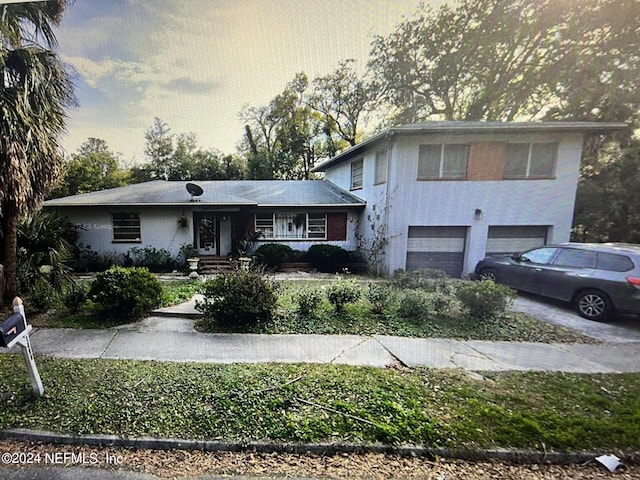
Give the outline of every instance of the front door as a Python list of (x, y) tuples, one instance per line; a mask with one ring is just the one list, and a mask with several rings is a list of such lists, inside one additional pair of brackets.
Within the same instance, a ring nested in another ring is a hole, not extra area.
[(218, 216), (212, 213), (204, 212), (194, 212), (194, 221), (195, 229), (194, 233), (195, 237), (195, 245), (200, 255), (220, 255), (219, 236), (219, 221)]

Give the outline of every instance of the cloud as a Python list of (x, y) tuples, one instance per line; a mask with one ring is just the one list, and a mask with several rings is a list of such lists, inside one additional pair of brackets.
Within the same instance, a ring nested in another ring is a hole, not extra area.
[(182, 93), (190, 95), (197, 95), (211, 93), (219, 86), (215, 81), (210, 80), (198, 81), (186, 76), (176, 78), (168, 81), (165, 87), (173, 93)]
[(158, 73), (153, 67), (141, 62), (125, 61), (109, 58), (102, 60), (92, 60), (88, 58), (80, 57), (63, 57), (64, 61), (73, 66), (87, 84), (95, 89), (102, 89), (106, 86), (111, 87), (113, 82), (120, 83), (125, 83), (127, 87), (132, 86), (134, 87), (147, 84), (152, 81), (154, 77), (159, 77)]

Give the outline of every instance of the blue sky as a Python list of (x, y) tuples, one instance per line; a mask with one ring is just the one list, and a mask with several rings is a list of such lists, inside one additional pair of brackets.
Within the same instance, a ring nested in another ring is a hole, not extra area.
[(420, 0), (77, 0), (69, 5), (57, 34), (59, 42), (58, 51), (64, 61), (75, 69), (76, 93), (80, 106), (71, 113), (63, 146), (71, 154), (89, 137), (103, 138), (113, 150), (120, 153), (125, 164), (144, 161), (144, 133), (156, 116), (168, 123), (174, 133), (195, 132), (201, 146), (232, 153), (242, 137), (243, 127), (237, 115), (243, 105), (262, 106), (281, 91), (297, 72), (303, 71), (311, 77), (327, 74), (335, 68), (340, 60), (354, 58), (363, 66), (368, 56), (370, 43), (374, 34), (387, 35), (400, 20), (414, 11)]

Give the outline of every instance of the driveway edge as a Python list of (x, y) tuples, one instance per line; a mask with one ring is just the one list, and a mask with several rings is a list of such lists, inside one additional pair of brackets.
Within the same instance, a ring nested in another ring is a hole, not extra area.
[[(239, 442), (143, 437), (121, 437), (113, 435), (71, 435), (45, 431), (25, 429), (8, 429), (0, 431), (0, 440), (23, 441), (75, 446), (112, 447), (122, 447), (159, 450), (193, 450), (211, 452), (249, 452), (328, 455), (373, 453), (378, 454), (394, 454), (406, 457), (418, 457), (455, 459), (469, 461), (479, 461), (496, 460), (513, 464), (579, 464), (587, 462), (606, 452), (544, 452), (532, 450), (512, 449), (456, 449), (421, 447), (408, 445), (395, 447), (390, 445), (378, 444), (326, 443), (309, 443)], [(640, 452), (626, 455), (615, 452), (628, 464), (637, 464), (640, 460)]]

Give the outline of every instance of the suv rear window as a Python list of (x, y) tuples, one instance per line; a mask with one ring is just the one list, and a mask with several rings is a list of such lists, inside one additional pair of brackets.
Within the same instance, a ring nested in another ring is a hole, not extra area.
[(633, 269), (634, 265), (629, 257), (622, 255), (606, 253), (598, 253), (596, 268), (601, 270), (605, 270), (619, 272), (625, 272)]
[(583, 268), (594, 268), (596, 264), (596, 256), (595, 252), (575, 249), (562, 249), (556, 258), (553, 264), (560, 266)]

